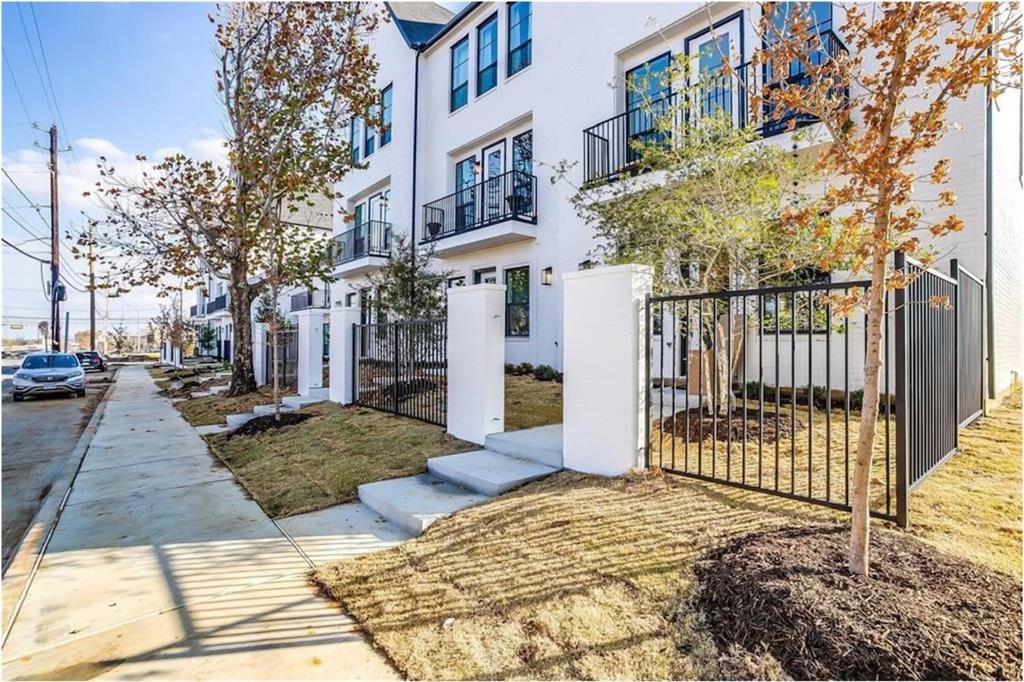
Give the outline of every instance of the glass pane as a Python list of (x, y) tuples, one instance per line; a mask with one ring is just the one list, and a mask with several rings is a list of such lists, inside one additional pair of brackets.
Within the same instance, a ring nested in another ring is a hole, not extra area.
[(507, 302), (511, 304), (521, 304), (529, 302), (529, 268), (519, 268), (506, 271)]
[(495, 16), (478, 29), (478, 94), (488, 91), (496, 85), (496, 80), (498, 49), (497, 36), (498, 30), (497, 17)]
[(532, 174), (532, 130), (517, 136), (513, 140), (513, 169), (525, 173)]
[(667, 54), (651, 60), (646, 63), (627, 72), (626, 78), (627, 90), (627, 109), (637, 108), (647, 101), (658, 99), (668, 94), (670, 90), (669, 85), (666, 81), (667, 72), (671, 59), (671, 55)]

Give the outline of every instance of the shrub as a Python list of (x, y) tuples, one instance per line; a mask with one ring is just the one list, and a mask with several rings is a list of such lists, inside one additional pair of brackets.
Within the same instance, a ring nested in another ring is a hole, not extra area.
[(533, 370), (533, 377), (539, 381), (561, 381), (561, 373), (549, 366), (545, 365), (540, 365)]

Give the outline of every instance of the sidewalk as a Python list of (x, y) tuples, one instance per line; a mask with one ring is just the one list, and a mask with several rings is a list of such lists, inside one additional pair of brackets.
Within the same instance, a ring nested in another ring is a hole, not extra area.
[[(131, 678), (396, 678), (396, 674), (336, 607), (317, 596), (305, 577), (313, 564), (240, 488), (229, 471), (212, 458), (198, 434), (157, 391), (144, 367), (123, 368), (53, 537), (4, 649), (4, 679)], [(353, 552), (369, 551), (389, 544), (372, 529), (352, 535), (358, 542), (341, 542)], [(338, 527), (324, 529), (324, 546), (338, 546), (328, 540)]]

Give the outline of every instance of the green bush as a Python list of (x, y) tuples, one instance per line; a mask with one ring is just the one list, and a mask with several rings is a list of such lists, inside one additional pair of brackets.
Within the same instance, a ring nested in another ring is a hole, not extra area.
[(561, 373), (549, 366), (545, 365), (539, 365), (533, 371), (533, 377), (539, 381), (561, 381)]

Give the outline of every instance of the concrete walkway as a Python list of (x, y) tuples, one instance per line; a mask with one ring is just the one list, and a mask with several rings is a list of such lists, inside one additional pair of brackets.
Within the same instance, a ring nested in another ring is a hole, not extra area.
[(4, 679), (167, 678), (298, 678), (369, 679), (394, 678), (396, 674), (334, 605), (317, 596), (306, 579), (313, 562), (374, 551), (405, 539), (374, 515), (356, 509), (290, 521), (309, 551), (303, 551), (248, 498), (227, 469), (216, 462), (197, 433), (158, 392), (144, 367), (127, 367), (122, 370), (60, 520), (4, 648)]

